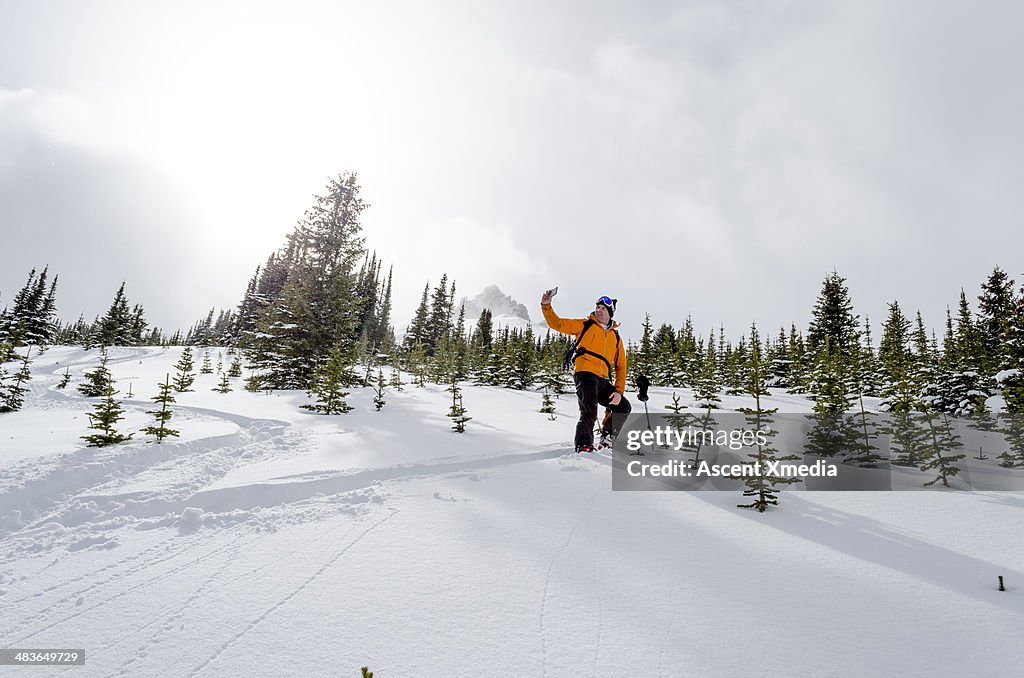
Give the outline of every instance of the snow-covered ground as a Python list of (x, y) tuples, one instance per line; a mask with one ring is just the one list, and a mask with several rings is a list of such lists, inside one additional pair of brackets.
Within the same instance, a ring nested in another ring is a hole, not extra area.
[[(373, 411), (369, 388), (352, 393), (352, 413), (328, 418), (300, 409), (303, 393), (245, 393), (214, 393), (217, 375), (199, 375), (192, 393), (179, 394), (171, 424), (183, 434), (158, 445), (137, 432), (133, 441), (107, 448), (84, 448), (89, 402), (74, 391), (83, 371), (96, 365), (97, 351), (55, 347), (34, 361), (30, 395), (22, 412), (0, 415), (0, 648), (85, 648), (86, 667), (6, 669), (7, 674), (117, 676), (357, 676), (366, 664), (379, 676), (727, 676), (1016, 675), (1024, 664), (1024, 495), (1010, 492), (790, 492), (765, 515), (739, 508), (737, 492), (612, 492), (610, 457), (569, 453), (576, 408), (574, 397), (561, 397), (555, 422), (538, 413), (539, 394), (466, 385), (463, 399), (473, 419), (462, 436), (449, 430), (448, 394), (439, 386), (389, 391), (383, 411)], [(150, 423), (151, 398), (181, 349), (112, 349), (110, 366), (122, 395), (133, 385), (121, 431), (134, 431)], [(786, 412), (807, 411), (799, 396), (768, 398)], [(653, 389), (650, 409), (662, 411), (672, 392)], [(65, 392), (53, 388), (68, 364), (75, 378)], [(1000, 574), (1009, 590), (996, 590)]]

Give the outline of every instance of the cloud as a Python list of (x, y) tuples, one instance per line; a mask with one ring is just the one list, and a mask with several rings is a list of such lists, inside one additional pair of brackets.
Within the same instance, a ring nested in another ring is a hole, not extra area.
[(0, 303), (7, 304), (32, 268), (50, 267), (50, 273), (59, 275), (58, 314), (69, 321), (83, 314), (89, 319), (105, 310), (123, 279), (130, 299), (149, 309), (149, 322), (166, 326), (186, 325), (201, 313), (194, 300), (204, 296), (204, 281), (196, 273), (195, 260), (203, 242), (190, 237), (182, 225), (194, 220), (185, 198), (175, 193), (167, 179), (138, 159), (118, 151), (101, 149), (87, 133), (83, 107), (72, 98), (41, 95), (29, 90), (0, 92), (0, 213), (4, 246), (0, 251)]

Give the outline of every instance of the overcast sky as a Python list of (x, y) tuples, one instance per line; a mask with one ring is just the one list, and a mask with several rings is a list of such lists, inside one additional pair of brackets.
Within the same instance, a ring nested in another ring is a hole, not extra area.
[(857, 312), (879, 322), (892, 298), (941, 329), (945, 305), (956, 303), (962, 285), (972, 297), (995, 264), (1024, 280), (1024, 87), (1024, 4), (1017, 2), (336, 2), (0, 2), (0, 307), (7, 304), (32, 267), (48, 266), (62, 277), (57, 305), (66, 320), (103, 313), (123, 278), (130, 301), (144, 303), (150, 322), (168, 328), (187, 326), (212, 306), (234, 307), (254, 269), (278, 246), (332, 174), (356, 170), (370, 207), (363, 215), (367, 242), (395, 272), (397, 318), (410, 316), (425, 282), (453, 276), (461, 297), (494, 283), (527, 306), (536, 321), (540, 291), (557, 283), (556, 311), (569, 317), (586, 314), (598, 294), (615, 295), (626, 334), (634, 335), (644, 313), (679, 326), (688, 313), (702, 332), (722, 324), (736, 337), (755, 319), (767, 332), (794, 321), (803, 329), (822, 280), (834, 268), (847, 278)]

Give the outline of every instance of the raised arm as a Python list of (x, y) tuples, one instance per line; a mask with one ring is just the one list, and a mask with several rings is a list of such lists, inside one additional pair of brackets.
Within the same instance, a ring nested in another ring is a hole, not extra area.
[(580, 319), (564, 319), (559, 317), (553, 310), (551, 303), (551, 298), (549, 294), (545, 293), (542, 297), (541, 302), (541, 307), (544, 318), (549, 327), (559, 332), (572, 335), (577, 335), (582, 331), (584, 320)]

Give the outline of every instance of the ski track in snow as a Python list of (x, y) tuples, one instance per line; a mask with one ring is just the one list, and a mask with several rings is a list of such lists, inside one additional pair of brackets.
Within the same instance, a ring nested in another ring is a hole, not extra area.
[[(147, 657), (150, 650), (161, 643), (163, 638), (171, 631), (176, 623), (184, 616), (184, 611), (212, 591), (210, 585), (235, 562), (241, 550), (241, 545), (235, 545), (224, 561), (215, 571), (211, 572), (182, 604), (168, 614), (157, 618), (140, 628), (137, 632), (141, 632), (157, 624), (161, 626), (140, 646), (136, 648), (132, 656), (121, 664), (115, 675), (130, 675), (129, 670), (134, 663)], [(127, 640), (129, 635), (120, 640), (101, 649), (100, 654), (107, 651)]]
[[(45, 625), (11, 643), (12, 646), (18, 646), (30, 639), (50, 629), (73, 620), (86, 613), (105, 606), (139, 589), (169, 578), (179, 573), (183, 572), (223, 551), (236, 546), (236, 542), (229, 542), (182, 564), (148, 578), (104, 599), (97, 603), (79, 610), (68, 616)], [(49, 606), (43, 611), (23, 623), (31, 626), (35, 623), (44, 622), (55, 609)], [(143, 565), (141, 569), (147, 569), (155, 563), (150, 562)], [(68, 597), (59, 601), (63, 603), (70, 602), (72, 598)], [(248, 541), (254, 540), (261, 535), (254, 535)], [(172, 556), (156, 562), (163, 562), (174, 557)], [(108, 582), (116, 580), (113, 576)], [(92, 585), (88, 590), (92, 591)]]
[(545, 581), (539, 613), (539, 628), (541, 640), (541, 652), (542, 676), (547, 676), (547, 645), (545, 631), (545, 617), (548, 603), (552, 572), (558, 559), (569, 547), (573, 541), (576, 533), (591, 514), (596, 504), (597, 495), (607, 486), (607, 478), (592, 495), (590, 503), (586, 512), (573, 527), (566, 540), (556, 551), (549, 562), (546, 573)]
[(219, 657), (228, 649), (277, 610), (307, 588), (344, 555), (368, 534), (397, 514), (397, 509), (391, 509), (389, 514), (369, 527), (335, 554), (331, 559), (287, 595), (265, 611), (258, 617), (247, 624), (245, 628), (233, 636), (227, 641), (205, 661), (190, 672), (188, 676), (196, 676)]

